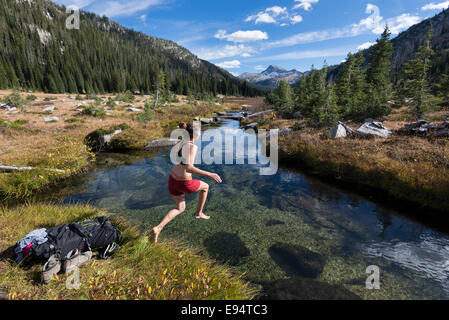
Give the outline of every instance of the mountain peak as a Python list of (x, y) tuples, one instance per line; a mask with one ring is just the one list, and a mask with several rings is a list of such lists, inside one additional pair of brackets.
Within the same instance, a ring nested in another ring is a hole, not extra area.
[(270, 65), (266, 70), (262, 72), (262, 74), (266, 74), (279, 73), (283, 73), (287, 72), (287, 70), (282, 68), (278, 66), (272, 65)]
[(245, 73), (239, 76), (240, 79), (245, 80), (251, 83), (266, 87), (273, 88), (277, 86), (281, 80), (287, 81), (288, 83), (292, 85), (296, 83), (302, 78), (303, 74), (295, 69), (289, 71), (283, 68), (274, 65), (270, 65), (266, 70), (260, 73)]

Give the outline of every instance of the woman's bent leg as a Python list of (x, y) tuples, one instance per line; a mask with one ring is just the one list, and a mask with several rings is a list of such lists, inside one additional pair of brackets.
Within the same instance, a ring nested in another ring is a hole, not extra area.
[(176, 204), (176, 209), (171, 210), (159, 225), (153, 228), (151, 237), (150, 241), (157, 244), (159, 235), (163, 228), (178, 216), (184, 212), (186, 208), (185, 195), (180, 195), (182, 196), (173, 196), (173, 198)]
[(198, 191), (199, 191), (199, 195), (198, 206), (196, 214), (196, 218), (199, 219), (203, 219), (208, 220), (211, 218), (203, 213), (204, 208), (207, 198), (209, 189), (209, 185), (208, 184), (201, 181), (200, 187)]

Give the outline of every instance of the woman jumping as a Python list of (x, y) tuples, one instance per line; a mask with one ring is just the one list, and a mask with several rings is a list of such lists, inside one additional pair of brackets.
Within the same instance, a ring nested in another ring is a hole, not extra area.
[[(168, 188), (176, 204), (176, 209), (171, 210), (159, 225), (153, 228), (150, 237), (150, 242), (157, 243), (159, 235), (163, 228), (174, 219), (185, 211), (186, 205), (185, 194), (191, 194), (196, 192), (200, 192), (196, 215), (196, 219), (203, 219), (208, 220), (211, 218), (203, 213), (204, 206), (207, 199), (209, 188), (207, 183), (197, 180), (192, 179), (192, 174), (196, 175), (209, 177), (219, 183), (223, 182), (219, 175), (198, 169), (194, 167), (194, 161), (198, 149), (194, 142), (199, 138), (199, 134), (195, 135), (193, 126), (192, 124), (180, 123), (179, 127), (188, 131), (191, 140), (187, 143), (181, 141), (178, 155), (182, 160), (180, 164), (175, 165), (170, 175), (168, 183)], [(187, 159), (185, 159), (183, 151), (187, 146), (189, 150)]]

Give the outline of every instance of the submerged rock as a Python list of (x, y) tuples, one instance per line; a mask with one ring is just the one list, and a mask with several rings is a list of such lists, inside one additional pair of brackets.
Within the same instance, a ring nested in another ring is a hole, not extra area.
[(301, 278), (293, 278), (289, 279), (281, 280), (264, 285), (265, 296), (263, 296), (261, 300), (338, 300), (362, 300), (359, 296), (353, 293), (342, 286), (334, 285), (309, 279)]
[(306, 278), (317, 278), (322, 272), (326, 262), (323, 256), (304, 247), (281, 243), (277, 243), (268, 250), (271, 257), (289, 276), (298, 276)]
[(374, 122), (367, 122), (360, 127), (356, 132), (358, 134), (365, 137), (373, 137), (388, 138), (392, 133), (392, 131), (384, 126), (381, 122), (377, 122), (373, 121)]
[[(128, 209), (135, 210), (143, 210), (165, 205), (171, 204), (173, 201), (168, 191), (166, 192), (160, 192), (159, 188), (150, 187), (145, 189), (139, 190), (132, 195), (125, 203), (125, 205)], [(153, 184), (156, 185), (156, 182)]]
[(246, 257), (250, 255), (250, 251), (245, 245), (238, 235), (224, 232), (220, 232), (215, 234), (208, 238), (204, 240), (204, 245), (206, 249), (212, 258), (220, 262), (224, 263), (228, 262), (229, 264), (234, 266), (239, 264), (242, 258)]
[(279, 225), (285, 225), (285, 223), (281, 221), (277, 220), (269, 220), (266, 224), (267, 228), (268, 227)]

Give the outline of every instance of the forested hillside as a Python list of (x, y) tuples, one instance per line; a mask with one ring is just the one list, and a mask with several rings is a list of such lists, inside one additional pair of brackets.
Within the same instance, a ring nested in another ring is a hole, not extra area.
[(37, 0), (32, 1), (20, 0), (0, 0), (0, 89), (11, 88), (21, 88), (56, 93), (68, 92), (75, 93), (90, 93), (119, 92), (129, 90), (150, 93), (162, 84), (166, 84), (166, 88), (178, 94), (204, 93), (251, 96), (260, 94), (259, 90), (253, 86), (234, 77), (229, 73), (206, 61), (201, 60), (174, 42), (160, 39), (127, 29), (105, 17), (81, 11), (80, 18), (80, 29), (66, 29), (66, 20), (70, 15), (63, 6), (59, 6), (49, 1)]

